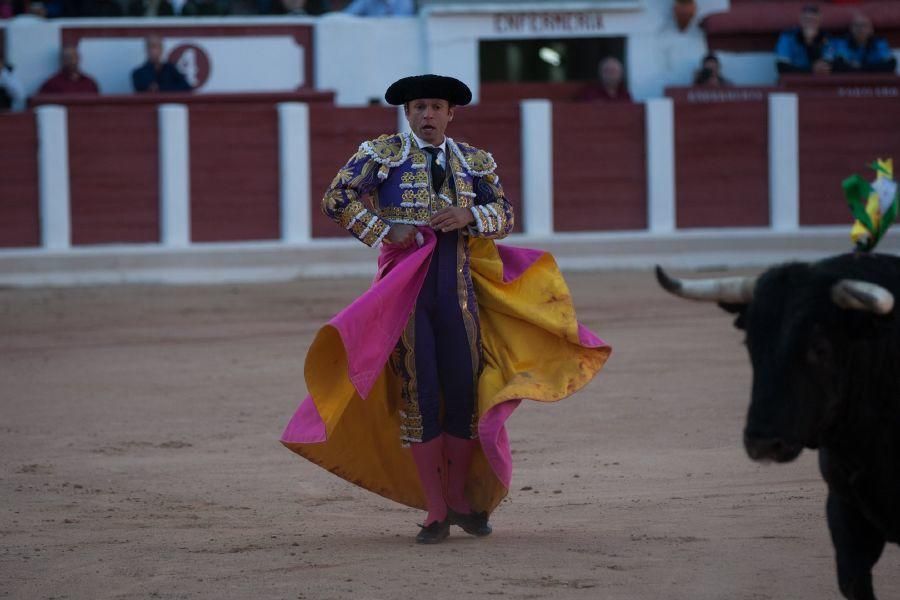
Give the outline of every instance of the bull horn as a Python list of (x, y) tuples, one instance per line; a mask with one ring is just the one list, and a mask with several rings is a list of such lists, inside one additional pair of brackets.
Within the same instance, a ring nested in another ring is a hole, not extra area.
[(682, 280), (669, 276), (661, 267), (656, 265), (656, 276), (659, 283), (665, 290), (677, 296), (688, 299), (729, 304), (747, 304), (752, 300), (754, 287), (757, 278), (748, 276), (740, 277), (729, 277), (714, 279), (690, 280)]
[(840, 307), (846, 309), (865, 311), (881, 315), (886, 315), (892, 311), (894, 304), (894, 296), (890, 291), (876, 284), (859, 280), (843, 279), (834, 284), (831, 289), (831, 297), (834, 303)]

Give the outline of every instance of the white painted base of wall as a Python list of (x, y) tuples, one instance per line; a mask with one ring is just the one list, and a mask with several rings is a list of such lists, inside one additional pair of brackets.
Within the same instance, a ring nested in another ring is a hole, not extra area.
[[(348, 277), (373, 277), (377, 252), (350, 238), (290, 245), (276, 242), (197, 244), (187, 250), (148, 245), (77, 247), (67, 251), (37, 250), (13, 250), (0, 254), (0, 286), (35, 287), (134, 284), (220, 284), (288, 281), (299, 278), (330, 279)], [(667, 235), (651, 234), (647, 232), (573, 233), (538, 236), (512, 235), (504, 241), (514, 245), (537, 248), (551, 252), (564, 272), (599, 272), (615, 270), (648, 270), (659, 264), (671, 269), (698, 270), (760, 269), (788, 260), (811, 261), (850, 250), (849, 226), (805, 228), (791, 233), (778, 233), (768, 229), (690, 230)], [(900, 230), (889, 232), (879, 249), (884, 252), (900, 253)]]

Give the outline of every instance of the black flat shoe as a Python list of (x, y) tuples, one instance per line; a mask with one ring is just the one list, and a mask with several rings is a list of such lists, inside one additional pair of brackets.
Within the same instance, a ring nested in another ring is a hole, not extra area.
[(456, 525), (462, 528), (468, 534), (480, 537), (486, 536), (492, 534), (492, 528), (488, 522), (488, 512), (484, 512), (464, 514), (458, 513), (449, 508), (447, 520), (451, 525)]
[(427, 526), (419, 526), (422, 528), (416, 537), (416, 542), (422, 544), (433, 544), (440, 543), (449, 536), (450, 524), (449, 519), (441, 521), (435, 521)]

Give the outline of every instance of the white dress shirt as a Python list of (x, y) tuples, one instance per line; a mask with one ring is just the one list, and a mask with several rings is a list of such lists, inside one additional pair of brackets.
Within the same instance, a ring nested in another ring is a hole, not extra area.
[(439, 166), (446, 169), (447, 160), (446, 159), (446, 135), (440, 145), (435, 145), (427, 142), (418, 137), (416, 134), (411, 132), (411, 133), (419, 148), (422, 149), (428, 147), (437, 148), (442, 151), (438, 153), (437, 160)]

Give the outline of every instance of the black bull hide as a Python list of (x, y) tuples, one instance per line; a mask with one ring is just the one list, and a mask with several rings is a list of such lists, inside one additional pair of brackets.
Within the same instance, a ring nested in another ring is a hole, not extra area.
[[(818, 449), (821, 472), (828, 486), (827, 519), (836, 554), (839, 587), (845, 598), (874, 599), (871, 571), (887, 542), (900, 543), (900, 315), (900, 306), (893, 307), (892, 298), (900, 305), (900, 257), (875, 254), (845, 254), (810, 264), (792, 263), (771, 268), (747, 285), (743, 297), (734, 295), (735, 281), (730, 281), (732, 293), (701, 299), (717, 301), (722, 308), (736, 315), (735, 326), (746, 332), (746, 343), (753, 371), (751, 398), (744, 434), (745, 449), (752, 460), (783, 462), (795, 459), (805, 448)], [(883, 292), (877, 308), (839, 301), (835, 295), (836, 284), (848, 280), (876, 283)], [(700, 282), (675, 280), (658, 268), (657, 277), (666, 290), (688, 298), (686, 287)]]

